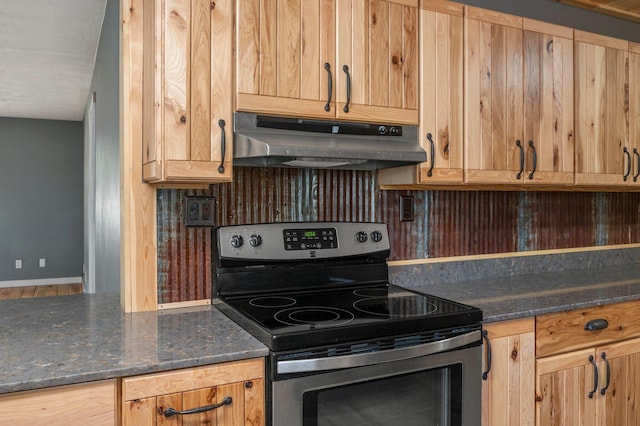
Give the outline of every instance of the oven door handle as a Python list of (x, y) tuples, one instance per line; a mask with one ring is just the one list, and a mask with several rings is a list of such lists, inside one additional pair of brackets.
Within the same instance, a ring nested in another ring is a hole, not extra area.
[(298, 360), (286, 360), (277, 362), (277, 374), (298, 373), (343, 369), (391, 362), (409, 359), (443, 352), (458, 348), (480, 341), (481, 337), (481, 331), (477, 330), (472, 332), (442, 340), (414, 346), (384, 351), (339, 356), (323, 358), (317, 358)]

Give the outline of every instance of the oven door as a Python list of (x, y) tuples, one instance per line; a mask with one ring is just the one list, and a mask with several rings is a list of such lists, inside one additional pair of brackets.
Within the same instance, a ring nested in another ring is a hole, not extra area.
[(482, 355), (480, 342), (459, 349), (416, 357), (389, 361), (390, 354), (382, 352), (383, 360), (379, 363), (372, 362), (365, 366), (327, 371), (271, 382), (271, 417), (273, 426), (296, 425), (308, 426), (351, 425), (409, 426), (413, 425), (464, 426), (481, 425), (481, 369)]

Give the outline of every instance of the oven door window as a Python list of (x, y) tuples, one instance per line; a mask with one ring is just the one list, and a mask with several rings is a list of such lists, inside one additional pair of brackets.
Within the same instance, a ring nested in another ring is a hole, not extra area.
[(446, 367), (373, 380), (306, 392), (303, 397), (303, 426), (370, 426), (374, 425), (381, 426), (461, 426), (462, 396), (462, 364), (455, 364)]

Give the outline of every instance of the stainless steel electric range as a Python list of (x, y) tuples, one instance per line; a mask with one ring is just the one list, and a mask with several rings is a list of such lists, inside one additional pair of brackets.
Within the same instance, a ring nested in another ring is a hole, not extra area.
[(481, 309), (405, 289), (388, 282), (387, 258), (391, 249), (386, 225), (378, 223), (328, 222), (296, 222), (218, 227), (214, 240), (215, 295), (220, 299), (219, 309), (269, 347), (267, 398), (267, 424), (276, 426), (363, 425), (480, 425), (481, 351)]

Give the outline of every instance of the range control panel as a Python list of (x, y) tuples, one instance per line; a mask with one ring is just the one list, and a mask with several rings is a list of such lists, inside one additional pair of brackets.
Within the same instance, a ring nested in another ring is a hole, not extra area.
[(284, 235), (284, 246), (285, 250), (296, 250), (319, 249), (330, 249), (337, 248), (338, 244), (337, 237), (337, 233), (335, 228), (325, 228), (321, 229), (286, 229), (283, 231)]
[(290, 222), (281, 223), (227, 226), (218, 228), (216, 237), (218, 246), (218, 250), (220, 258), (274, 261), (319, 258), (332, 258), (359, 255), (364, 255), (389, 250), (389, 239), (386, 225), (382, 223), (334, 222)]

